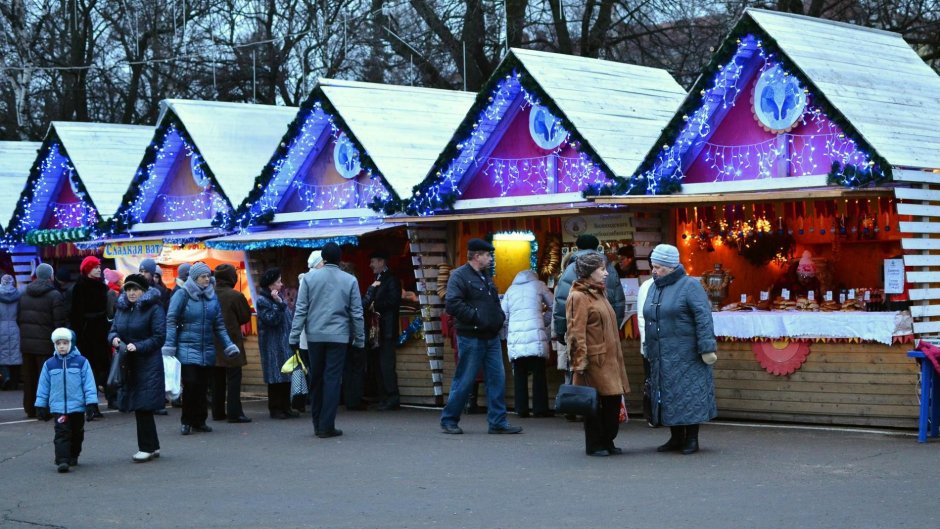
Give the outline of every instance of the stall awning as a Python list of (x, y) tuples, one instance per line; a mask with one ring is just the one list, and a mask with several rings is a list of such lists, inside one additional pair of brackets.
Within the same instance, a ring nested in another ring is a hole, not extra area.
[(455, 221), (515, 218), (576, 215), (591, 213), (603, 213), (608, 212), (612, 210), (593, 207), (577, 207), (573, 208), (559, 207), (552, 208), (548, 208), (517, 210), (503, 209), (458, 210), (427, 216), (397, 216), (387, 220), (399, 223), (429, 223)]
[(395, 229), (404, 224), (350, 224), (334, 225), (287, 229), (277, 229), (219, 237), (205, 241), (206, 245), (210, 248), (229, 250), (255, 250), (278, 247), (290, 247), (316, 249), (322, 247), (329, 242), (334, 242), (340, 245), (348, 244), (357, 245), (360, 236), (383, 230)]
[(717, 193), (688, 194), (650, 195), (593, 196), (586, 198), (598, 204), (613, 205), (660, 206), (674, 206), (711, 203), (740, 202), (784, 202), (809, 200), (846, 199), (854, 199), (893, 196), (893, 189), (888, 188), (849, 189), (845, 188), (821, 188), (817, 189), (794, 189), (770, 191), (741, 191)]

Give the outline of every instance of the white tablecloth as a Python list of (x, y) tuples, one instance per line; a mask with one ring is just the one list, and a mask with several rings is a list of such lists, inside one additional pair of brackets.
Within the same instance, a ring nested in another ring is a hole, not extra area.
[(912, 334), (912, 321), (909, 312), (830, 312), (768, 311), (735, 312), (714, 312), (713, 317), (716, 336), (738, 338), (742, 339), (760, 337), (773, 339), (780, 338), (856, 338), (891, 345), (894, 336)]

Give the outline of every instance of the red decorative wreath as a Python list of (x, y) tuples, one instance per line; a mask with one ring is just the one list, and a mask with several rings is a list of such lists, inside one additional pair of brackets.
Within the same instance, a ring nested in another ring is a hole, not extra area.
[(810, 346), (807, 342), (782, 340), (780, 341), (765, 341), (752, 343), (752, 350), (761, 366), (769, 373), (780, 376), (791, 374), (801, 367), (806, 360), (810, 352)]

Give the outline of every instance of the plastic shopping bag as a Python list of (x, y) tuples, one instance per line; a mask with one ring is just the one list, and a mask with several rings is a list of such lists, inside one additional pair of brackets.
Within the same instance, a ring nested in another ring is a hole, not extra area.
[(625, 423), (629, 420), (627, 411), (625, 403), (625, 399), (622, 395), (620, 406), (619, 419), (618, 417), (619, 423)]
[(306, 366), (304, 365), (299, 353), (300, 352), (296, 352), (281, 366), (281, 374), (291, 374), (297, 369), (302, 369), (305, 374), (306, 372)]
[(166, 398), (172, 401), (179, 398), (182, 390), (181, 383), (181, 365), (178, 359), (173, 356), (163, 356), (165, 379), (165, 390)]

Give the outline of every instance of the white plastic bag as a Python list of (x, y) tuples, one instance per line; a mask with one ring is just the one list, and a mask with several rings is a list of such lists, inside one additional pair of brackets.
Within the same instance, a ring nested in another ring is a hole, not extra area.
[(182, 390), (181, 385), (181, 365), (179, 361), (176, 357), (163, 355), (163, 359), (165, 376), (165, 390), (166, 398), (172, 401), (179, 398)]

